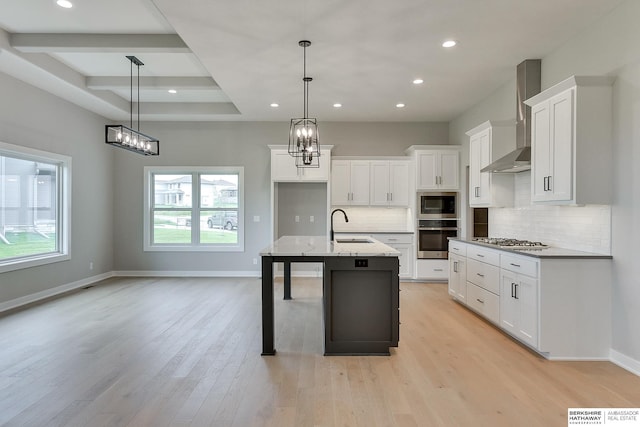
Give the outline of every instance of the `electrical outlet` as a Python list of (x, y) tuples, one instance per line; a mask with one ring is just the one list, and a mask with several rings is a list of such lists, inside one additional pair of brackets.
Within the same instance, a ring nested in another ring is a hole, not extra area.
[(89, 264), (89, 270), (93, 270), (94, 266), (94, 264), (95, 263), (91, 262)]
[(260, 222), (260, 216), (256, 215), (253, 218), (253, 222)]
[(253, 258), (253, 265), (257, 265), (258, 261), (257, 258)]
[(294, 219), (296, 221), (294, 222), (299, 222), (300, 220), (300, 219), (299, 215), (296, 215)]
[(309, 217), (311, 218), (309, 219), (312, 224), (315, 220), (314, 216), (313, 215)]

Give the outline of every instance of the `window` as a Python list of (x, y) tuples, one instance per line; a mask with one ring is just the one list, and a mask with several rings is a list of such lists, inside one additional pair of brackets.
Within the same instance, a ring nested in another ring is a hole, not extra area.
[(144, 245), (145, 251), (244, 251), (243, 202), (243, 167), (182, 168), (178, 167), (145, 167), (145, 204)]
[(69, 157), (13, 145), (0, 142), (0, 273), (69, 259), (69, 206), (71, 161)]

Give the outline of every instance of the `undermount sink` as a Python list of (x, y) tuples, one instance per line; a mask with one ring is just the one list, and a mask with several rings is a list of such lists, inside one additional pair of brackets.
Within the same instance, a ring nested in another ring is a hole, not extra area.
[(345, 238), (343, 239), (336, 239), (335, 242), (338, 243), (374, 243), (371, 240), (363, 238)]

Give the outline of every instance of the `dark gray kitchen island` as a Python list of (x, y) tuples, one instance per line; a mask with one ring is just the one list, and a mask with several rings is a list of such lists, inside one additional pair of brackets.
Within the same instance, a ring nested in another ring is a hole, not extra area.
[(291, 288), (290, 263), (295, 262), (323, 262), (323, 298), (324, 354), (389, 355), (389, 347), (397, 347), (399, 338), (399, 251), (371, 238), (345, 239), (331, 242), (324, 236), (283, 236), (260, 253), (262, 260), (262, 321), (263, 355), (275, 355), (275, 326), (273, 272), (273, 263), (284, 263), (284, 299), (291, 299)]

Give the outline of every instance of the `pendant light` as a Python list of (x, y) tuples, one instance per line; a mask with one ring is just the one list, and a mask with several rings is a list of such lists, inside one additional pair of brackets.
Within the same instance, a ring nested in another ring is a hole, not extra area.
[[(105, 131), (106, 139), (106, 143), (124, 149), (148, 156), (155, 156), (159, 155), (159, 140), (151, 136), (139, 132), (140, 122), (140, 66), (144, 65), (139, 59), (134, 56), (125, 56), (131, 61), (130, 82), (130, 126), (118, 125), (106, 125)], [(133, 65), (136, 65), (137, 69), (137, 130), (133, 130)]]
[(310, 46), (311, 42), (307, 40), (301, 40), (298, 45), (303, 48), (303, 84), (304, 88), (303, 95), (303, 108), (304, 112), (302, 118), (291, 118), (288, 149), (288, 153), (295, 158), (297, 168), (319, 168), (319, 163), (320, 151), (318, 129), (316, 118), (308, 118), (308, 109), (309, 85), (313, 78), (306, 76), (306, 48)]

